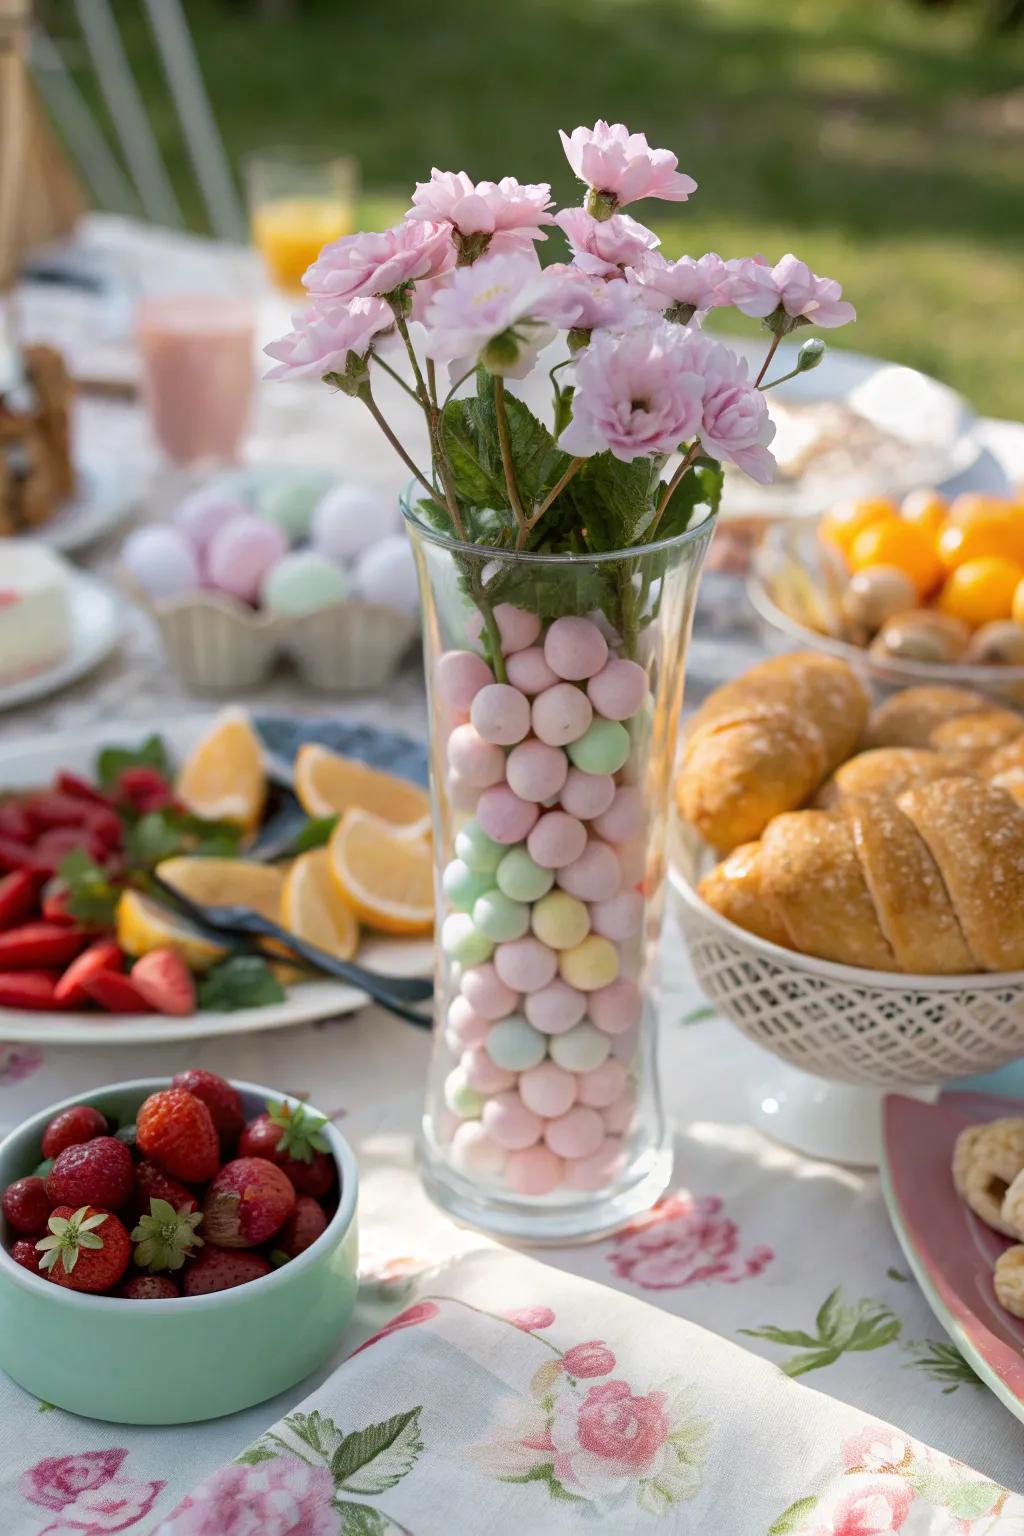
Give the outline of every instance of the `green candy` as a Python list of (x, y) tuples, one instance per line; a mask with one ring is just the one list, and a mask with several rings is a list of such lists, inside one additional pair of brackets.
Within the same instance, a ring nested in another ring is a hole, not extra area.
[(506, 852), (497, 869), (496, 879), (499, 890), (514, 901), (530, 903), (546, 895), (554, 884), (554, 872), (543, 868), (534, 861), (523, 845), (519, 845)]
[(461, 1067), (456, 1067), (447, 1077), (444, 1087), (444, 1096), (447, 1107), (456, 1115), (462, 1119), (474, 1119), (480, 1116), (483, 1106), (483, 1096), (470, 1086)]
[(585, 733), (566, 748), (573, 765), (584, 772), (596, 775), (614, 774), (623, 766), (629, 756), (631, 743), (629, 733), (620, 722), (596, 717)]
[(475, 820), (469, 820), (455, 837), (455, 852), (459, 859), (471, 870), (478, 873), (494, 874), (506, 852), (506, 848), (489, 837)]
[(477, 900), (493, 889), (493, 875), (474, 871), (462, 860), (457, 858), (449, 862), (444, 871), (442, 885), (445, 894), (451, 904), (457, 911), (465, 913), (471, 912)]
[(441, 935), (442, 948), (450, 958), (465, 966), (474, 966), (489, 960), (493, 952), (494, 943), (477, 930), (470, 915), (462, 913), (453, 913), (446, 918), (442, 926)]
[(478, 899), (473, 908), (473, 923), (477, 931), (496, 943), (513, 941), (522, 937), (528, 932), (530, 924), (530, 910), (524, 903), (512, 899), (499, 890), (492, 890)]

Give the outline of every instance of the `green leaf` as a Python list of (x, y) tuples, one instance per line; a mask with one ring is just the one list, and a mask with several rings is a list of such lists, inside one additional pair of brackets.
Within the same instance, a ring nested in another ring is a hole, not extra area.
[(423, 1448), (419, 1430), (420, 1406), (346, 1436), (332, 1458), (331, 1470), (337, 1484), (346, 1491), (364, 1494), (378, 1494), (392, 1487), (411, 1470)]
[(495, 424), (489, 432), (481, 423), (478, 401), (473, 399), (451, 400), (442, 412), (442, 439), (451, 470), (455, 493), (460, 504), (493, 507), (507, 504), (507, 491), (501, 466), (500, 455)]
[(545, 1463), (531, 1468), (525, 1473), (500, 1477), (501, 1481), (511, 1484), (525, 1484), (533, 1482), (542, 1482), (547, 1485), (550, 1496), (558, 1501), (575, 1504), (586, 1503), (588, 1501), (568, 1491), (556, 1476), (552, 1463)]
[(200, 857), (231, 857), (238, 853), (241, 830), (232, 824), (206, 820), (173, 806), (141, 815), (125, 832), (125, 851), (130, 862), (150, 869), (166, 858), (181, 854)]
[(198, 982), (198, 1001), (200, 1008), (215, 1011), (232, 1011), (247, 1008), (264, 1006), (282, 1001), (285, 996), (284, 989), (274, 976), (265, 960), (256, 955), (232, 955), (210, 970)]
[[(543, 501), (568, 467), (571, 457), (558, 448), (552, 435), (521, 400), (506, 391), (504, 397), (505, 412), (509, 431), (509, 441), (517, 489), (522, 503), (528, 514)], [(478, 401), (478, 418), (481, 432), (489, 439), (491, 432), (497, 445), (497, 415), (493, 393), (489, 393)]]
[(96, 775), (102, 788), (109, 789), (115, 787), (121, 775), (125, 770), (136, 767), (151, 767), (168, 779), (172, 777), (173, 769), (162, 737), (155, 734), (148, 737), (139, 748), (131, 749), (111, 746), (103, 749), (99, 752), (96, 763)]
[[(676, 488), (658, 524), (655, 537), (659, 540), (677, 536), (689, 527), (697, 507), (706, 505), (712, 514), (718, 511), (724, 480), (723, 466), (713, 460), (699, 459), (684, 476)], [(658, 486), (658, 499), (664, 487)]]
[(841, 1288), (836, 1288), (826, 1299), (818, 1311), (815, 1322), (820, 1341), (830, 1344), (837, 1344), (852, 1331), (856, 1315), (841, 1305)]
[(956, 1347), (947, 1341), (926, 1340), (909, 1346), (910, 1356), (907, 1366), (921, 1369), (938, 1382), (944, 1383), (943, 1394), (948, 1395), (956, 1391), (963, 1384), (979, 1389), (983, 1387), (981, 1379)]
[(1002, 1492), (994, 1483), (967, 1477), (954, 1466), (948, 1471), (917, 1462), (911, 1470), (908, 1480), (926, 1502), (945, 1510), (958, 1519), (973, 1520), (990, 1513)]
[(677, 1021), (680, 1026), (689, 1026), (712, 1019), (717, 1017), (717, 1011), (713, 1006), (703, 1005), (689, 1011)]
[(841, 1357), (842, 1349), (836, 1347), (794, 1356), (781, 1364), (781, 1368), (786, 1375), (795, 1378), (832, 1364)]
[(276, 1453), (257, 1443), (241, 1453), (235, 1460), (235, 1464), (253, 1465), (275, 1458)]
[(742, 1334), (780, 1344), (811, 1348), (819, 1348), (822, 1341), (800, 1330), (787, 1330), (769, 1325), (758, 1328), (737, 1330)]
[(325, 846), (329, 840), (340, 819), (338, 815), (310, 818), (297, 834), (293, 842), (291, 850), (295, 855)]
[(861, 1352), (878, 1349), (892, 1342), (900, 1335), (902, 1324), (888, 1308), (874, 1302), (861, 1302), (857, 1319), (845, 1346), (850, 1351)]
[(569, 483), (559, 500), (569, 503), (578, 526), (583, 530), (586, 549), (590, 552), (621, 550), (637, 543), (653, 511), (653, 478), (651, 460), (641, 458), (625, 464), (608, 451), (590, 457)]
[(111, 882), (105, 870), (91, 859), (84, 849), (74, 849), (61, 860), (57, 873), (67, 892), (65, 903), (68, 913), (78, 921), (88, 925), (113, 926), (120, 891)]
[(804, 1522), (806, 1517), (813, 1512), (818, 1503), (816, 1495), (796, 1501), (770, 1526), (766, 1536), (787, 1536)]
[(892, 1265), (886, 1272), (888, 1277), (894, 1281), (905, 1284), (909, 1282), (909, 1277)]
[(338, 1536), (386, 1536), (387, 1531), (394, 1528), (393, 1522), (381, 1512), (368, 1505), (349, 1501), (334, 1500), (334, 1506), (342, 1517)]
[(285, 1423), (290, 1432), (300, 1441), (308, 1447), (329, 1466), (333, 1457), (345, 1438), (331, 1418), (315, 1410), (311, 1413), (297, 1412), (286, 1416)]

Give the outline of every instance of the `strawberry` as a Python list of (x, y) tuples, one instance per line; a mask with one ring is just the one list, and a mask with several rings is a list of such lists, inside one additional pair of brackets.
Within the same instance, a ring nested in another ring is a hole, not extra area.
[(190, 1015), (196, 1011), (196, 988), (194, 980), (180, 955), (168, 948), (161, 947), (151, 951), (138, 960), (131, 972), (132, 982), (152, 1009), (163, 1014), (181, 1016)]
[(177, 1211), (193, 1212), (198, 1210), (198, 1202), (194, 1194), (182, 1184), (165, 1173), (154, 1163), (144, 1160), (135, 1166), (135, 1187), (132, 1200), (127, 1210), (137, 1220), (151, 1211), (151, 1201), (155, 1199), (167, 1202)]
[(53, 1203), (47, 1195), (44, 1180), (31, 1176), (13, 1182), (4, 1190), (1, 1203), (4, 1218), (16, 1232), (32, 1236), (38, 1236), (45, 1232), (48, 1218)]
[(32, 794), (23, 799), (21, 807), (34, 829), (39, 832), (54, 828), (78, 827), (82, 824), (86, 815), (86, 807), (81, 798), (68, 796), (57, 791), (47, 789)]
[(62, 1111), (49, 1122), (43, 1135), (41, 1149), (45, 1158), (54, 1159), (70, 1146), (86, 1142), (97, 1136), (106, 1136), (109, 1127), (104, 1116), (92, 1106), (79, 1104)]
[(270, 1273), (272, 1267), (263, 1256), (250, 1251), (230, 1251), (207, 1246), (185, 1268), (182, 1288), (184, 1296), (197, 1296), (221, 1291), (248, 1283)]
[(15, 1241), (10, 1248), (10, 1255), (13, 1260), (22, 1267), (38, 1274), (40, 1255), (36, 1250), (35, 1241), (28, 1238), (23, 1238)]
[(82, 983), (83, 989), (91, 1000), (107, 1012), (119, 1014), (136, 1014), (150, 1012), (148, 1004), (129, 977), (109, 969), (91, 972)]
[(135, 1261), (138, 1266), (154, 1272), (181, 1269), (187, 1257), (192, 1257), (205, 1243), (195, 1230), (204, 1219), (198, 1210), (177, 1210), (167, 1200), (151, 1199), (149, 1213), (141, 1216), (131, 1233), (132, 1241), (138, 1245), (135, 1250)]
[(27, 870), (16, 870), (0, 879), (0, 930), (8, 929), (30, 915), (35, 909), (37, 900), (38, 880)]
[(170, 805), (174, 799), (172, 787), (164, 776), (156, 769), (144, 765), (123, 770), (118, 779), (118, 799), (140, 813), (163, 809)]
[(0, 836), (15, 843), (30, 844), (34, 835), (32, 824), (22, 805), (16, 801), (12, 800), (0, 804)]
[(129, 1149), (114, 1137), (98, 1136), (86, 1142), (69, 1146), (59, 1154), (46, 1181), (46, 1192), (52, 1204), (77, 1206), (87, 1203), (114, 1210), (123, 1205), (134, 1188), (134, 1166)]
[(88, 808), (84, 823), (91, 837), (107, 849), (119, 849), (123, 842), (123, 826), (115, 811), (107, 806), (96, 806)]
[(77, 920), (68, 909), (69, 892), (67, 886), (58, 878), (54, 877), (45, 884), (41, 892), (40, 909), (42, 921), (72, 926)]
[(106, 846), (89, 830), (81, 826), (66, 826), (53, 828), (42, 833), (37, 839), (33, 847), (33, 854), (39, 867), (51, 876), (55, 875), (61, 864), (68, 854), (83, 849), (94, 862), (101, 863), (107, 854)]
[(119, 1287), (116, 1294), (124, 1299), (141, 1300), (174, 1299), (180, 1296), (180, 1290), (173, 1280), (163, 1274), (142, 1274), (134, 1275)]
[(85, 983), (99, 973), (121, 972), (123, 968), (123, 956), (117, 944), (112, 940), (101, 939), (94, 942), (72, 961), (59, 980), (55, 989), (55, 1001), (62, 1006), (80, 1008), (89, 1002), (90, 997)]
[(200, 1099), (182, 1089), (173, 1088), (155, 1092), (142, 1105), (137, 1116), (137, 1144), (142, 1153), (174, 1177), (186, 1183), (203, 1183), (213, 1178), (220, 1165), (219, 1143), (210, 1111)]
[(240, 1096), (235, 1088), (223, 1078), (209, 1071), (201, 1069), (189, 1069), (174, 1076), (172, 1086), (185, 1090), (203, 1101), (209, 1108), (214, 1125), (222, 1142), (234, 1142), (244, 1128), (245, 1122)]
[(210, 1185), (203, 1204), (204, 1234), (210, 1243), (223, 1248), (249, 1248), (259, 1246), (279, 1230), (294, 1210), (296, 1199), (294, 1188), (282, 1170), (261, 1157), (244, 1157), (228, 1163), (221, 1168)]
[(62, 1204), (52, 1212), (48, 1220), (49, 1235), (35, 1243), (42, 1256), (39, 1267), (49, 1281), (76, 1291), (94, 1293), (109, 1292), (123, 1276), (131, 1257), (131, 1243), (127, 1230), (115, 1215), (90, 1205), (82, 1205), (78, 1210)]
[(263, 1157), (273, 1162), (284, 1171), (299, 1193), (321, 1198), (330, 1190), (335, 1178), (335, 1164), (322, 1130), (327, 1121), (299, 1104), (293, 1111), (288, 1104), (270, 1101), (267, 1106), (267, 1112), (251, 1121), (241, 1135), (238, 1146), (239, 1157)]
[(27, 923), (0, 933), (0, 972), (64, 967), (84, 948), (89, 938), (86, 931), (78, 927), (37, 921)]
[(7, 835), (0, 834), (0, 871), (26, 870), (35, 874), (48, 875), (54, 872), (47, 867), (44, 860), (39, 859), (25, 841), (19, 841)]
[(108, 808), (112, 805), (111, 798), (101, 790), (83, 778), (69, 771), (63, 770), (56, 775), (54, 786), (56, 792), (65, 797), (82, 800), (90, 805)]
[(290, 1259), (298, 1256), (320, 1237), (328, 1225), (328, 1218), (318, 1201), (308, 1196), (299, 1196), (293, 1211), (276, 1237), (274, 1245), (275, 1252), (279, 1251)]
[(55, 1001), (55, 989), (60, 976), (56, 970), (33, 969), (8, 972), (0, 971), (0, 1006), (30, 1010), (52, 1011), (57, 1005)]

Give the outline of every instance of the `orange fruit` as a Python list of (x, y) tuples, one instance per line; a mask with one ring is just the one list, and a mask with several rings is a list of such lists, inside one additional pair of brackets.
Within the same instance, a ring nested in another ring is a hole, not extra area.
[(956, 567), (948, 576), (938, 597), (938, 606), (941, 611), (976, 628), (984, 624), (1010, 617), (1016, 591), (1024, 578), (1024, 565), (1001, 556), (993, 555), (974, 558)]
[(934, 548), (931, 536), (919, 527), (898, 519), (873, 524), (858, 533), (850, 548), (848, 557), (852, 570), (857, 571), (879, 565), (895, 567), (911, 579), (922, 597), (926, 596), (941, 580), (942, 569)]
[(848, 554), (853, 542), (861, 531), (878, 522), (897, 518), (899, 511), (897, 504), (889, 498), (865, 498), (847, 503), (835, 508), (823, 518), (820, 527), (821, 536), (837, 546), (844, 554)]
[(908, 494), (903, 500), (900, 511), (902, 519), (925, 532), (934, 540), (939, 534), (946, 520), (948, 508), (947, 500), (934, 490), (921, 489)]
[(228, 710), (221, 714), (207, 733), (188, 755), (179, 773), (176, 787), (178, 796), (193, 813), (206, 819), (228, 821), (250, 832), (259, 825), (266, 799), (266, 783), (261, 744), (246, 714), (240, 710)]
[(371, 768), (356, 760), (344, 757), (316, 744), (306, 744), (299, 749), (295, 762), (295, 792), (304, 810), (310, 817), (323, 817), (342, 814), (351, 807), (359, 808), (395, 826), (423, 823), (430, 813), (429, 799), (425, 790), (405, 780)]
[(418, 835), (415, 827), (399, 828), (359, 807), (352, 807), (343, 814), (327, 846), (329, 875), (340, 898), (369, 926), (392, 934), (415, 935), (429, 933), (433, 927), (434, 911), (433, 862), (430, 841)]
[(1014, 507), (1009, 498), (988, 493), (974, 493), (968, 492), (957, 496), (949, 506), (948, 517), (950, 522), (965, 526), (977, 520), (1003, 516)]
[(949, 524), (940, 536), (938, 546), (940, 558), (948, 571), (966, 562), (980, 557), (997, 556), (1024, 562), (1024, 513), (1008, 508), (1000, 512), (980, 513), (967, 522)]
[(352, 960), (358, 947), (359, 925), (354, 912), (340, 896), (331, 875), (330, 859), (326, 848), (318, 848), (302, 855), (295, 860), (284, 884), (281, 906), (281, 922), (291, 932), (342, 960)]
[(1011, 616), (1013, 620), (1019, 624), (1024, 625), (1024, 580), (1022, 580), (1015, 590), (1011, 610)]

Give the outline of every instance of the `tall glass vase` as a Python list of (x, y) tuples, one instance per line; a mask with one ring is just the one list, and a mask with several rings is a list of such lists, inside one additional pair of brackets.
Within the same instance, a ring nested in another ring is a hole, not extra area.
[(438, 913), (435, 1027), (420, 1150), (421, 1174), (429, 1194), (456, 1218), (498, 1234), (537, 1243), (596, 1237), (653, 1204), (671, 1179), (671, 1147), (656, 1074), (657, 952), (663, 913), (668, 805), (686, 656), (699, 575), (713, 528), (710, 518), (672, 539), (623, 551), (582, 556), (521, 554), (459, 543), (429, 525), (411, 495), (402, 503), (420, 574), (431, 729), (430, 756)]

